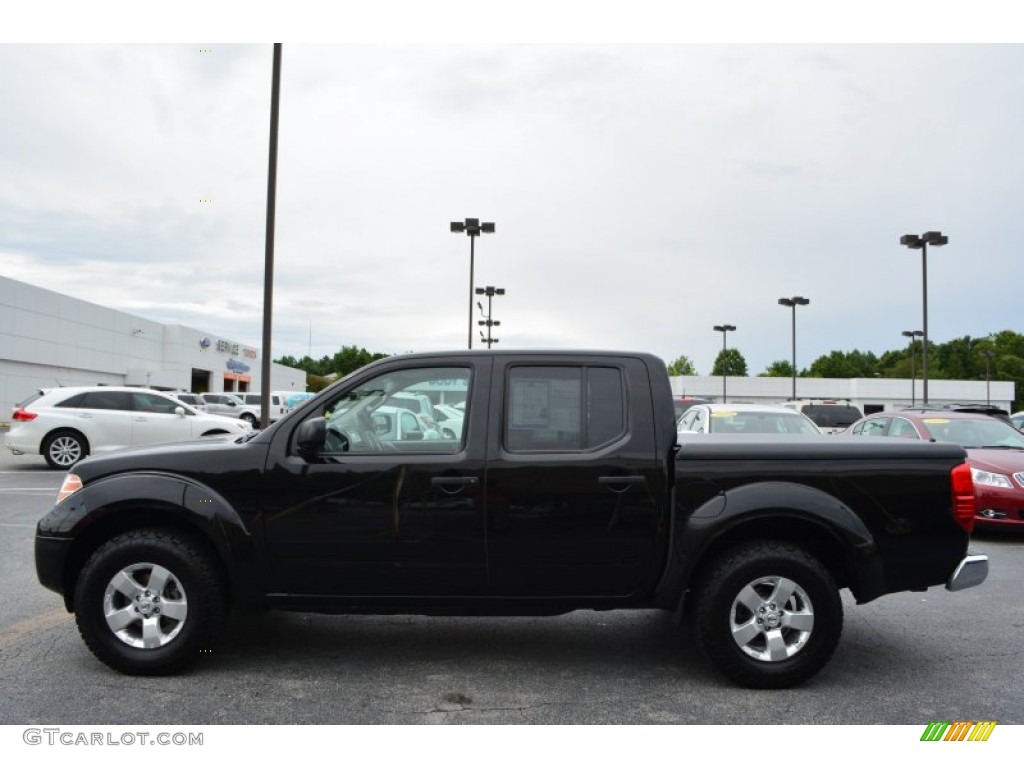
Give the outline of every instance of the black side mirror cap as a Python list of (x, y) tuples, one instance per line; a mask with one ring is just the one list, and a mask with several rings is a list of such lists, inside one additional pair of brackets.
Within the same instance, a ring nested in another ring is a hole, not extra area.
[(308, 457), (314, 457), (322, 450), (326, 436), (326, 420), (322, 417), (314, 417), (306, 420), (300, 425), (296, 433), (296, 447), (299, 454)]

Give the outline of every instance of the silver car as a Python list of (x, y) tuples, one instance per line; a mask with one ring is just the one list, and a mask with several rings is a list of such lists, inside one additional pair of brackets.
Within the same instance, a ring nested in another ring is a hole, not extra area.
[(241, 398), (239, 393), (225, 393), (203, 393), (202, 397), (207, 407), (207, 411), (211, 413), (246, 420), (254, 429), (260, 425), (261, 417), (261, 409), (259, 405), (247, 404)]

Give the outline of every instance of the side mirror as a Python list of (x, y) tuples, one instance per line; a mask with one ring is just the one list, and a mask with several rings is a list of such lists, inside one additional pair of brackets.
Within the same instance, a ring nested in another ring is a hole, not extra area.
[(315, 417), (306, 420), (300, 425), (296, 433), (296, 445), (298, 453), (305, 457), (315, 457), (323, 447), (326, 436), (326, 420), (322, 417)]
[(178, 415), (179, 416), (184, 417), (186, 412), (184, 408), (182, 406), (178, 406), (174, 408), (174, 413)]

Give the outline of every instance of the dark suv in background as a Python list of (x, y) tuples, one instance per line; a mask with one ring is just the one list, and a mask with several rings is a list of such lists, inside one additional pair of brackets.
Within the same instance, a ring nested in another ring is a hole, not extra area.
[(987, 404), (963, 403), (954, 403), (956, 404), (928, 405), (929, 408), (958, 412), (982, 414), (996, 418), (1012, 426), (1015, 426), (1012, 421), (1010, 415), (1006, 410)]
[(785, 407), (790, 408), (806, 415), (826, 434), (835, 434), (843, 431), (855, 422), (863, 417), (863, 413), (848, 400), (826, 399), (807, 399), (803, 400), (791, 400), (779, 404)]

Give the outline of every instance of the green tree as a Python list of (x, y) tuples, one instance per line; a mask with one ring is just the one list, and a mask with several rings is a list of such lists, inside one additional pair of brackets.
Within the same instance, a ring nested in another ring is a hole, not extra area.
[(969, 335), (940, 344), (929, 343), (929, 378), (969, 380), (984, 376), (985, 362), (979, 353), (983, 349), (992, 349), (991, 341), (984, 339), (972, 339)]
[(764, 372), (757, 375), (760, 377), (780, 377), (791, 378), (793, 375), (793, 367), (791, 362), (787, 360), (778, 360), (771, 363)]
[(699, 375), (691, 359), (684, 355), (683, 354), (666, 367), (670, 376), (694, 376)]
[(344, 376), (371, 362), (389, 356), (383, 353), (370, 353), (365, 349), (354, 346), (344, 346), (332, 356), (325, 356), (318, 360), (314, 360), (308, 355), (298, 359), (291, 356), (284, 356), (274, 362), (303, 370), (310, 374), (321, 377), (333, 374), (339, 376)]
[(373, 361), (389, 356), (382, 353), (370, 353), (366, 349), (353, 346), (347, 346), (341, 348), (331, 359), (329, 373), (334, 373), (343, 376), (356, 370)]
[[(911, 363), (909, 345), (903, 348), (884, 352), (878, 359), (875, 373), (884, 378), (911, 378)], [(920, 343), (915, 340), (913, 371), (915, 378), (920, 378)]]
[(878, 371), (878, 359), (874, 353), (855, 350), (851, 352), (843, 352), (835, 350), (824, 356), (818, 358), (808, 367), (807, 376), (823, 378), (864, 378), (873, 377)]
[(737, 349), (729, 348), (721, 351), (716, 358), (711, 375), (714, 376), (748, 376), (747, 364), (744, 357)]

